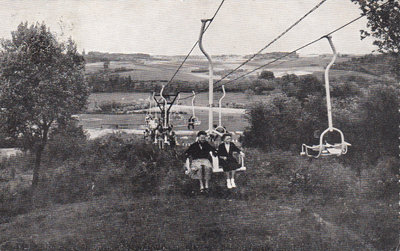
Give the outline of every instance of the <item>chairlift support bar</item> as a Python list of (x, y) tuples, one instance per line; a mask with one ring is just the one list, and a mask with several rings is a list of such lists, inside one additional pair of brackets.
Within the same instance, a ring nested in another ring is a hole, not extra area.
[(337, 57), (337, 52), (333, 44), (331, 36), (326, 36), (326, 37), (328, 40), (330, 45), (333, 52), (333, 57), (332, 59), (326, 68), (325, 73), (325, 79), (326, 99), (327, 103), (328, 123), (328, 128), (331, 133), (333, 130), (332, 115), (332, 111), (330, 94), (329, 75), (329, 71), (331, 67), (334, 63)]
[[(155, 95), (154, 93), (153, 97), (154, 99), (161, 111), (161, 114), (164, 114), (164, 116), (161, 116), (163, 121), (163, 125), (164, 127), (168, 127), (170, 120), (169, 118), (170, 110), (175, 101), (176, 100), (179, 93), (179, 91), (177, 94), (173, 95), (168, 95), (168, 97), (173, 97), (172, 101), (168, 101), (163, 93), (165, 86), (163, 85), (159, 95)], [(155, 97), (160, 95), (161, 99), (159, 99), (159, 100)], [(170, 106), (167, 108), (168, 104)]]
[(193, 95), (192, 102), (192, 116), (195, 117), (195, 114), (194, 101), (196, 97), (196, 95), (195, 91), (192, 91)]
[[(164, 124), (164, 128), (168, 127), (167, 126), (167, 121), (169, 121), (169, 114), (168, 116), (165, 108), (164, 110), (164, 120), (163, 118), (164, 122), (163, 120)], [(164, 87), (166, 86), (162, 85), (162, 90), (161, 88), (160, 95), (161, 97), (164, 101), (164, 108), (166, 107), (168, 102), (167, 101), (165, 97), (163, 95)]]
[(223, 84), (222, 86), (223, 94), (221, 98), (219, 100), (219, 127), (223, 126), (222, 125), (222, 101), (224, 98), (226, 94), (225, 89)]
[(209, 62), (209, 124), (209, 131), (212, 131), (213, 127), (213, 78), (213, 63), (208, 53), (204, 50), (202, 42), (203, 36), (204, 31), (205, 33), (205, 27), (206, 23), (212, 21), (212, 19), (203, 19), (201, 20), (202, 24), (199, 39), (199, 47), (202, 52), (206, 57)]
[[(352, 144), (345, 142), (344, 137), (342, 131), (338, 129), (333, 127), (332, 118), (332, 114), (330, 94), (329, 77), (329, 69), (334, 63), (337, 57), (337, 53), (332, 41), (332, 36), (325, 36), (328, 40), (330, 45), (333, 52), (333, 57), (328, 65), (325, 70), (325, 85), (327, 105), (328, 123), (329, 127), (321, 134), (320, 139), (319, 145), (313, 146), (309, 146), (305, 144), (302, 145), (302, 150), (301, 154), (310, 157), (318, 158), (321, 156), (329, 156), (334, 155), (339, 156), (347, 153), (348, 146)], [(339, 133), (341, 138), (341, 143), (336, 144), (332, 145), (324, 142), (324, 137), (328, 132), (332, 132), (335, 131)], [(318, 153), (317, 155), (313, 155), (308, 152), (309, 149)]]

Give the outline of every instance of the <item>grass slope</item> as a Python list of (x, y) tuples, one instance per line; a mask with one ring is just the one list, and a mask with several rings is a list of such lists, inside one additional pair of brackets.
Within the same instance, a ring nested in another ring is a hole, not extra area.
[(263, 200), (247, 201), (236, 199), (238, 195), (232, 194), (225, 198), (211, 197), (149, 196), (134, 198), (117, 198), (105, 197), (90, 201), (56, 206), (43, 210), (37, 210), (25, 215), (18, 216), (10, 223), (0, 225), (0, 249), (5, 250), (29, 248), (28, 249), (116, 250), (137, 249), (196, 249), (205, 250), (238, 249), (309, 250), (342, 250), (346, 249), (373, 250), (374, 248), (367, 244), (356, 234), (343, 227), (325, 221), (318, 215), (302, 210), (293, 208), (291, 204), (284, 206), (290, 201), (278, 200)]

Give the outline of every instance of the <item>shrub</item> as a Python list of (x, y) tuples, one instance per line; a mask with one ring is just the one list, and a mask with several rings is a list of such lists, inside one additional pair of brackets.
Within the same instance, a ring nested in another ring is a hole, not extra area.
[(265, 79), (270, 80), (275, 78), (274, 73), (270, 71), (264, 70), (263, 70), (259, 76), (258, 78), (261, 79)]
[(78, 126), (76, 121), (74, 121), (66, 125), (61, 126), (55, 130), (51, 132), (48, 143), (47, 148), (47, 152), (50, 159), (55, 159), (63, 161), (69, 159), (79, 158), (85, 150), (86, 143), (87, 137), (83, 130), (81, 126)]
[(331, 86), (332, 90), (331, 91), (331, 96), (333, 97), (344, 98), (348, 97), (357, 96), (361, 94), (361, 93), (360, 89), (358, 85), (354, 83), (338, 83)]
[(302, 104), (295, 98), (280, 94), (273, 97), (272, 101), (267, 103), (258, 103), (253, 105), (247, 112), (247, 116), (250, 126), (245, 131), (243, 145), (250, 147), (259, 147), (268, 150), (275, 149), (288, 150), (292, 148), (300, 149), (301, 143), (306, 143), (312, 138), (313, 132), (317, 129), (322, 130), (323, 124), (326, 124), (326, 113), (324, 109), (322, 99), (319, 97), (310, 96)]
[(398, 111), (398, 105), (400, 102), (400, 89), (393, 86), (376, 85), (371, 87), (368, 93), (361, 102), (360, 106), (362, 117), (362, 121), (360, 125), (360, 136), (357, 143), (362, 145), (365, 151), (369, 151), (371, 160), (376, 160), (382, 156), (396, 156), (398, 153), (398, 126), (400, 123), (400, 115)]

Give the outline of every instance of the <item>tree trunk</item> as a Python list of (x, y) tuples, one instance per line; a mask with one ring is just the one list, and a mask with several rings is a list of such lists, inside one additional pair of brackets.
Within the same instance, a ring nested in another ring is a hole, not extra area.
[(41, 159), (42, 153), (44, 149), (44, 146), (41, 144), (38, 148), (35, 153), (35, 163), (33, 171), (33, 173), (32, 188), (36, 188), (38, 184), (39, 179), (39, 175)]
[(33, 171), (32, 189), (33, 188), (34, 190), (37, 186), (39, 181), (39, 176), (41, 160), (42, 154), (46, 145), (47, 141), (49, 126), (47, 126), (43, 129), (42, 140), (40, 144), (36, 150), (35, 155), (35, 163)]

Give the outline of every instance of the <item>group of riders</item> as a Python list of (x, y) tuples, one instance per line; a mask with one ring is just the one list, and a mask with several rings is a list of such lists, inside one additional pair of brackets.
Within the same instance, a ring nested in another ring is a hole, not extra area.
[[(236, 188), (235, 177), (236, 170), (242, 166), (237, 159), (236, 153), (243, 157), (244, 157), (244, 153), (232, 141), (232, 135), (223, 127), (214, 125), (214, 128), (211, 132), (199, 131), (196, 138), (195, 142), (191, 144), (185, 152), (185, 156), (187, 160), (186, 170), (185, 172), (191, 179), (199, 180), (200, 188), (200, 193), (209, 193), (209, 183), (213, 169), (213, 162), (212, 157), (218, 157), (219, 166), (221, 166), (226, 175), (228, 189)], [(163, 128), (162, 121), (147, 114), (146, 119), (147, 127), (145, 131), (145, 139), (150, 138), (153, 143), (158, 145), (160, 149), (164, 149), (166, 145), (173, 148), (177, 145), (177, 138), (172, 125)], [(192, 128), (192, 121), (190, 117), (189, 122)]]
[(144, 134), (144, 138), (146, 139), (150, 138), (150, 140), (156, 144), (162, 149), (167, 145), (171, 147), (175, 147), (177, 143), (177, 140), (175, 132), (172, 125), (165, 127), (162, 125), (162, 121), (157, 118), (158, 117), (153, 118), (152, 115), (147, 115), (145, 119), (146, 123), (146, 128)]

